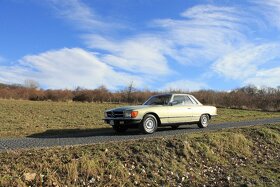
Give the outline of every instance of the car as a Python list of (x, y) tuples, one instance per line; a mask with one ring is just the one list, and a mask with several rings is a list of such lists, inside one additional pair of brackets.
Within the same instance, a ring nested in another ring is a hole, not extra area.
[(124, 132), (130, 128), (139, 128), (141, 132), (147, 134), (151, 134), (155, 132), (159, 126), (170, 126), (175, 129), (184, 124), (197, 124), (199, 128), (204, 128), (208, 126), (210, 119), (217, 115), (217, 108), (213, 106), (206, 106), (201, 104), (193, 95), (187, 94), (158, 94), (160, 95), (155, 95), (149, 98), (144, 104), (136, 106), (126, 106), (112, 109), (104, 111), (105, 118), (103, 119), (107, 124), (111, 125), (116, 132)]

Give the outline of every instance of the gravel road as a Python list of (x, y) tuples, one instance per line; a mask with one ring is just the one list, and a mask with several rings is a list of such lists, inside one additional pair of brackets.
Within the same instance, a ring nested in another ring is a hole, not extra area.
[(95, 129), (81, 130), (77, 129), (69, 130), (50, 130), (43, 133), (31, 135), (32, 136), (21, 138), (4, 138), (0, 139), (0, 152), (11, 150), (20, 149), (37, 148), (50, 147), (61, 146), (82, 145), (109, 142), (128, 140), (142, 139), (146, 138), (168, 136), (181, 134), (188, 133), (199, 132), (203, 132), (217, 130), (227, 128), (233, 128), (249, 126), (259, 125), (280, 123), (280, 118), (268, 118), (270, 119), (265, 119), (250, 121), (234, 122), (230, 122), (218, 124), (209, 125), (208, 128), (202, 129), (198, 128), (197, 125), (182, 126), (176, 130), (172, 130), (169, 128), (161, 128), (155, 133), (151, 135), (147, 135), (139, 134), (137, 130), (132, 129), (127, 132), (123, 134), (116, 134), (111, 128)]

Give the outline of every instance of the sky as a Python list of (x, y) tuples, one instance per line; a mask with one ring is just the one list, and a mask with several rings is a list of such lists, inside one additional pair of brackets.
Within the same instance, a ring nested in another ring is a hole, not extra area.
[(22, 84), (27, 80), (33, 80), (39, 83), (41, 88), (48, 89), (74, 89), (78, 86), (89, 89), (93, 89), (103, 85), (112, 90), (122, 89), (131, 83), (136, 87), (140, 89), (160, 90), (177, 89), (191, 91), (202, 89), (210, 89), (226, 91), (251, 84), (261, 87), (263, 86), (274, 87), (280, 86), (280, 0), (199, 0), (195, 1), (169, 0), (36, 0), (0, 0), (0, 82), (11, 84), (15, 83)]

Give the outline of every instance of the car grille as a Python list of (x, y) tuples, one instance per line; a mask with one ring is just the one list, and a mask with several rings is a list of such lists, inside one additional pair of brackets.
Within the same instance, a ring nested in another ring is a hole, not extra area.
[(107, 117), (112, 118), (123, 118), (124, 116), (123, 112), (121, 111), (109, 111), (111, 112), (107, 112)]

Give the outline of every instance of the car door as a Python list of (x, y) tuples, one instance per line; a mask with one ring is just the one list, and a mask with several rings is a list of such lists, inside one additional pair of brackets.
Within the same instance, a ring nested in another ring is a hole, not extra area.
[(199, 101), (195, 98), (193, 97), (195, 96), (188, 96), (191, 101), (192, 105), (191, 104), (192, 110), (191, 108), (192, 114), (191, 113), (192, 117), (192, 121), (196, 122), (199, 121), (200, 117), (202, 113), (202, 109), (203, 107), (201, 103), (199, 103)]
[(192, 107), (193, 109), (193, 104), (189, 97), (185, 95), (174, 95), (171, 102), (173, 106), (169, 106), (169, 115), (168, 122), (171, 123), (180, 123), (189, 122), (193, 121), (193, 114)]

